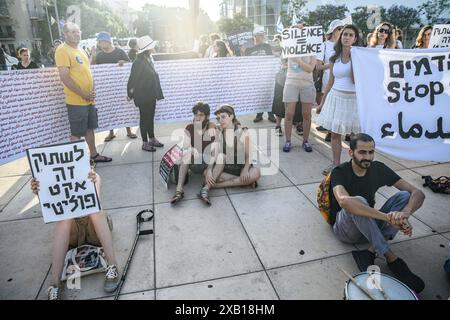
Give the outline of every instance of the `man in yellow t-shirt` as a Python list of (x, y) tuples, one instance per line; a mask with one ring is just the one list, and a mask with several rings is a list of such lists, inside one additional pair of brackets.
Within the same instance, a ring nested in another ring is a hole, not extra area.
[(64, 85), (65, 101), (67, 106), (68, 114), (71, 130), (71, 141), (77, 141), (84, 136), (89, 147), (91, 155), (91, 159), (95, 162), (111, 162), (112, 159), (101, 155), (97, 152), (95, 144), (95, 130), (98, 126), (97, 110), (95, 106), (95, 95), (96, 97), (94, 82), (90, 67), (89, 59), (84, 51), (78, 47), (81, 39), (81, 32), (78, 26), (73, 23), (67, 23), (63, 28), (65, 39), (65, 43), (59, 46), (56, 50), (55, 55), (56, 65), (58, 68), (61, 80)]

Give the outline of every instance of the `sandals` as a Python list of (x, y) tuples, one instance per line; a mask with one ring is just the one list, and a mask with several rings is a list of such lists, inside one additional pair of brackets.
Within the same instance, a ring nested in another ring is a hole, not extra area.
[(112, 135), (107, 136), (104, 140), (105, 142), (109, 142), (113, 140), (113, 139), (117, 137), (114, 135), (110, 136)]
[(111, 158), (104, 156), (103, 156), (98, 153), (97, 154), (96, 156), (92, 156), (91, 159), (94, 163), (107, 163), (112, 161), (112, 158)]
[(210, 191), (208, 190), (204, 188), (203, 187), (200, 191), (200, 193), (198, 195), (199, 199), (200, 199), (204, 202), (209, 206), (211, 206), (211, 204), (208, 193)]
[(171, 204), (174, 204), (180, 201), (184, 198), (184, 192), (182, 191), (176, 191), (171, 201)]

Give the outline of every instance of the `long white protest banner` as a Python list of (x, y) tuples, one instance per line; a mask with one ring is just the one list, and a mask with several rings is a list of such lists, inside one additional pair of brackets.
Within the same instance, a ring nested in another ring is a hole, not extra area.
[(32, 174), (40, 182), (40, 190), (38, 194), (45, 223), (49, 223), (82, 217), (90, 214), (99, 212), (101, 209), (98, 196), (93, 182), (88, 179), (90, 168), (88, 149), (85, 141), (76, 142), (57, 145), (39, 148), (34, 148), (27, 150), (27, 154)]
[[(226, 103), (234, 105), (238, 115), (267, 111), (271, 110), (274, 92), (275, 76), (280, 66), (279, 58), (267, 56), (265, 57), (235, 57), (225, 58), (159, 61), (154, 64), (160, 76), (165, 99), (158, 102), (155, 118), (155, 122), (169, 122), (191, 120), (193, 105), (200, 100), (207, 102), (214, 107)], [(59, 143), (67, 141), (70, 135), (70, 129), (64, 99), (63, 88), (56, 68), (25, 71), (8, 71), (0, 72), (0, 165), (22, 157), (28, 148)], [(113, 129), (139, 125), (139, 113), (133, 102), (128, 102), (126, 90), (131, 64), (121, 67), (114, 65), (96, 65), (92, 67), (97, 93), (96, 106), (98, 110), (99, 126), (98, 132)]]
[(351, 53), (356, 87), (358, 108), (361, 121), (362, 131), (372, 136), (375, 140), (378, 150), (396, 157), (410, 160), (429, 161), (450, 161), (450, 49), (393, 50), (382, 50), (367, 48), (353, 48)]
[(303, 56), (316, 55), (322, 53), (323, 47), (323, 40), (324, 32), (322, 26), (311, 26), (313, 27), (296, 28), (292, 28), (284, 29), (282, 33), (282, 54), (283, 58), (299, 57)]

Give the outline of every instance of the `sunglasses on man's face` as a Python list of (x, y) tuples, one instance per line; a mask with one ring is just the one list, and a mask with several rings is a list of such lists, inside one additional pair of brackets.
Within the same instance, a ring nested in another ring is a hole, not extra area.
[(380, 33), (390, 34), (390, 29), (381, 28), (377, 31)]

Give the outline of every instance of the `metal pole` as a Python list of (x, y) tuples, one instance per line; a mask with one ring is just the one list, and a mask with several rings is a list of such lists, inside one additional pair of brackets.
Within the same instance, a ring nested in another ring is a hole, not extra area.
[(53, 41), (54, 41), (52, 32), (51, 23), (49, 18), (48, 5), (47, 1), (45, 2), (45, 6), (47, 21), (48, 25), (50, 34), (51, 42), (52, 46), (53, 45)]
[(61, 40), (62, 38), (62, 34), (61, 30), (59, 14), (57, 4), (57, 0), (54, 0), (54, 4), (56, 16), (58, 29), (59, 37)]

